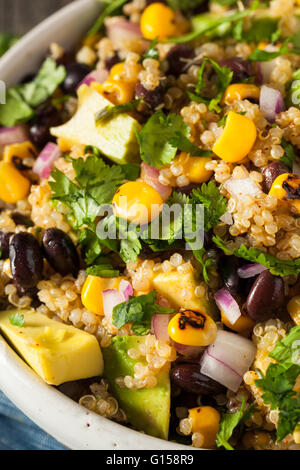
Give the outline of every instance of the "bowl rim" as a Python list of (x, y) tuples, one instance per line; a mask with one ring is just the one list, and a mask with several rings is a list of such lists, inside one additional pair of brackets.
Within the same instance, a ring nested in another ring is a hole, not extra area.
[[(191, 450), (191, 447), (153, 437), (131, 429), (102, 417), (84, 408), (54, 388), (46, 384), (14, 351), (0, 334), (0, 390), (27, 416), (41, 428), (68, 448), (75, 450)], [(11, 84), (17, 83), (34, 65), (38, 65), (52, 38), (64, 45), (72, 44), (63, 38), (67, 33), (62, 34), (62, 40), (58, 40), (59, 26), (63, 26), (66, 19), (72, 17), (77, 26), (76, 33), (78, 39), (87, 29), (82, 30), (81, 23), (88, 24), (96, 11), (102, 7), (98, 0), (77, 0), (59, 10), (33, 28), (8, 51), (0, 60), (0, 79)], [(22, 71), (15, 72), (15, 62), (24, 64)]]

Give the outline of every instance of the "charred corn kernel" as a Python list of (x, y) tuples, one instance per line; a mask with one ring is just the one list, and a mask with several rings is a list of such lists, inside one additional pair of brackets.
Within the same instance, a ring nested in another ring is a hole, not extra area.
[(130, 101), (134, 98), (135, 87), (135, 83), (122, 80), (112, 80), (108, 79), (102, 84), (98, 84), (97, 89), (102, 95), (114, 104), (118, 105), (126, 103)]
[(61, 152), (65, 153), (71, 150), (73, 143), (70, 141), (64, 138), (60, 137), (59, 139), (58, 137), (57, 143)]
[(142, 225), (155, 219), (161, 212), (163, 204), (163, 200), (160, 194), (151, 186), (143, 182), (135, 181), (126, 183), (119, 188), (113, 199), (113, 209), (116, 216), (125, 219), (138, 225)]
[[(124, 75), (125, 69), (125, 64), (126, 63), (122, 62), (114, 65), (111, 69), (110, 74), (109, 76), (110, 80), (117, 80), (121, 79), (124, 80), (123, 73)], [(131, 67), (131, 71), (132, 75), (131, 77), (126, 79), (126, 81), (132, 81), (136, 82), (138, 80), (138, 76), (140, 72), (141, 72), (143, 68), (141, 64), (135, 64), (135, 65)]]
[(26, 158), (36, 158), (37, 154), (38, 154), (37, 150), (33, 144), (29, 141), (25, 141), (25, 142), (5, 146), (3, 153), (3, 160), (6, 162), (11, 162), (14, 156), (15, 157), (19, 158), (22, 160)]
[(190, 157), (185, 154), (185, 158), (181, 158), (178, 160), (182, 160), (183, 173), (189, 178), (190, 182), (195, 183), (203, 183), (209, 180), (213, 173), (213, 171), (205, 169), (205, 165), (209, 162), (213, 160), (208, 157)]
[(94, 314), (103, 316), (104, 314), (102, 292), (108, 289), (118, 289), (121, 281), (125, 277), (111, 278), (103, 278), (96, 276), (89, 275), (84, 283), (81, 295), (82, 302), (85, 308), (86, 308)]
[(16, 169), (14, 165), (10, 163), (2, 161), (0, 164), (0, 199), (7, 203), (13, 204), (23, 199), (28, 195), (30, 187), (30, 181), (22, 175), (22, 173)]
[(158, 38), (159, 41), (164, 40), (176, 34), (176, 19), (175, 12), (170, 8), (162, 3), (157, 2), (149, 5), (144, 11), (141, 16), (140, 23), (140, 27), (144, 38), (151, 40)]
[(233, 325), (228, 319), (226, 315), (221, 310), (221, 317), (222, 323), (230, 329), (239, 333), (244, 336), (248, 337), (251, 333), (255, 324), (251, 318), (247, 316), (242, 314)]
[(218, 411), (212, 407), (208, 406), (200, 406), (200, 407), (189, 409), (189, 417), (192, 421), (192, 433), (200, 433), (204, 436), (203, 448), (210, 449), (215, 447), (216, 443), (216, 437), (218, 432), (220, 421), (220, 415)]
[(225, 92), (223, 100), (226, 104), (234, 102), (236, 100), (243, 100), (249, 98), (257, 99), (258, 100), (260, 96), (260, 89), (258, 86), (251, 84), (233, 84), (228, 86)]
[(173, 316), (169, 323), (168, 328), (169, 335), (172, 340), (183, 345), (196, 346), (207, 346), (215, 341), (217, 334), (217, 326), (213, 319), (209, 316), (197, 310), (188, 310), (188, 309), (180, 312)]
[(221, 135), (216, 141), (212, 150), (218, 157), (228, 162), (237, 162), (243, 160), (249, 153), (255, 142), (257, 134), (256, 127), (252, 120), (245, 116), (232, 111), (229, 111), (224, 129)]
[(291, 205), (295, 208), (298, 213), (300, 213), (300, 178), (297, 174), (285, 173), (278, 176), (273, 183), (271, 188), (269, 194), (278, 198), (279, 199), (287, 201)]
[(300, 325), (300, 296), (294, 296), (289, 302), (287, 306), (287, 309), (289, 314), (294, 322), (298, 325)]

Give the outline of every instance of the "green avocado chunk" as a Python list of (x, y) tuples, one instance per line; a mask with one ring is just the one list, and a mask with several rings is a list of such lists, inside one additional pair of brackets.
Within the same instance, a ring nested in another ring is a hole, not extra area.
[(141, 336), (116, 336), (109, 347), (103, 348), (104, 364), (104, 376), (109, 382), (113, 394), (118, 401), (121, 408), (125, 411), (129, 423), (139, 430), (158, 438), (168, 439), (170, 412), (170, 387), (169, 368), (162, 369), (157, 376), (158, 382), (156, 387), (152, 388), (145, 388), (134, 390), (119, 387), (114, 380), (118, 377), (134, 376), (134, 365), (138, 362), (147, 363), (141, 359), (135, 360), (131, 359), (127, 353), (129, 349), (138, 347), (145, 342), (145, 337)]

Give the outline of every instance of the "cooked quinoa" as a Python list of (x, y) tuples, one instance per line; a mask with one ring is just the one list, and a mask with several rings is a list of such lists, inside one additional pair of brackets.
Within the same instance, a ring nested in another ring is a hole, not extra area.
[[(300, 68), (300, 3), (295, 0), (273, 0), (261, 7), (249, 0), (225, 6), (219, 0), (182, 2), (181, 11), (176, 1), (124, 0), (122, 7), (113, 11), (84, 38), (77, 50), (67, 51), (53, 42), (43, 67), (54, 87), (45, 86), (44, 100), (29, 96), (26, 85), (34, 89), (36, 82), (27, 78), (18, 91), (23, 108), (11, 111), (16, 103), (0, 105), (0, 208), (0, 293), (3, 315), (11, 309), (10, 323), (26, 330), (26, 311), (92, 335), (105, 365), (94, 378), (78, 370), (78, 379), (87, 379), (87, 393), (82, 395), (78, 403), (101, 416), (150, 434), (201, 448), (269, 450), (300, 450), (300, 368), (299, 364), (300, 320), (300, 109), (298, 104)], [(163, 225), (164, 210), (174, 204), (190, 208)], [(204, 236), (204, 244), (193, 248), (184, 223)], [(103, 238), (99, 229), (117, 226), (117, 237)], [(202, 205), (204, 220), (200, 223), (195, 215), (197, 206)], [(159, 222), (159, 236), (152, 238), (152, 222)], [(226, 427), (236, 415), (239, 423), (226, 434)], [(111, 215), (99, 211), (103, 204), (112, 206)], [(288, 390), (280, 391), (279, 381), (288, 381)]]

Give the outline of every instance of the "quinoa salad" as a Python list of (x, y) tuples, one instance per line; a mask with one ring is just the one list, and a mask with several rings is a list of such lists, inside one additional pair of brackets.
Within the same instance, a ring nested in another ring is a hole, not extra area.
[(300, 0), (247, 1), (225, 0), (115, 0), (105, 3), (100, 16), (75, 50), (65, 50), (60, 44), (52, 43), (38, 70), (6, 90), (6, 102), (0, 105), (0, 333), (25, 361), (45, 381), (93, 413), (149, 435), (203, 449), (254, 450), (300, 450)]

